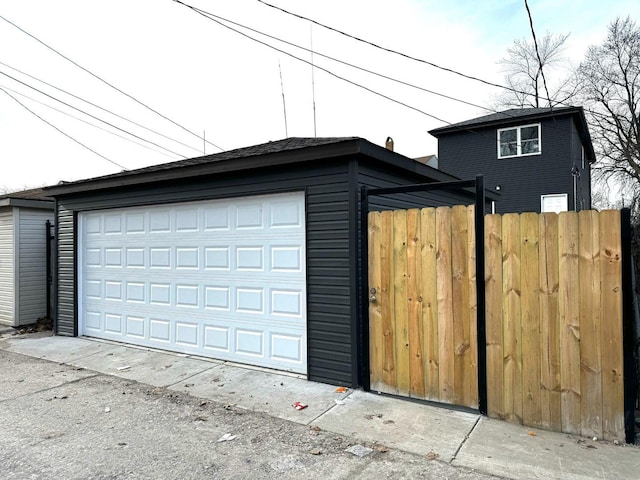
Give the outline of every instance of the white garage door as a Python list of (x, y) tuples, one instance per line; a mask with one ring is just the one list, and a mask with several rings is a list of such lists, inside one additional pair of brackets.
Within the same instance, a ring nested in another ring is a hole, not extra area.
[(80, 247), (79, 252), (79, 331), (84, 335), (302, 373), (306, 373), (306, 298), (304, 193), (289, 193), (233, 199), (114, 209), (79, 214)]

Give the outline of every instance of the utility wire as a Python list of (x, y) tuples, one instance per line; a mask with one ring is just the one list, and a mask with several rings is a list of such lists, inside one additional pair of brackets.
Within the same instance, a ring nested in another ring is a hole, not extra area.
[(8, 91), (46, 107), (80, 122), (81, 122), (112, 135), (137, 145), (173, 159), (174, 161), (175, 158), (166, 153), (139, 142), (90, 122), (50, 105), (3, 85), (0, 85), (4, 90)]
[[(291, 12), (285, 9), (269, 3), (263, 0), (257, 0), (258, 2), (296, 18), (307, 21), (344, 36), (373, 47), (417, 62), (425, 64), (440, 70), (491, 86), (516, 93), (528, 96), (533, 96), (534, 94), (507, 86), (495, 83), (448, 68), (423, 59), (418, 58), (392, 49), (381, 46), (375, 43), (358, 37), (305, 16)], [(505, 116), (510, 117), (508, 113), (489, 108), (436, 92), (395, 79), (363, 69), (363, 71), (425, 91), (429, 93), (495, 113), (503, 113)], [(315, 54), (356, 68), (361, 68), (336, 59), (314, 51)], [(606, 118), (606, 115), (583, 107), (584, 111), (592, 115)], [(563, 106), (574, 107), (574, 105), (570, 104), (565, 101), (561, 101), (556, 104)], [(547, 90), (547, 96), (546, 100), (551, 104), (552, 101)], [(298, 46), (298, 48), (304, 49), (304, 47)], [(546, 81), (543, 77), (545, 84), (546, 89)]]
[(0, 75), (3, 75), (10, 79), (27, 87), (47, 97), (94, 119), (111, 127), (147, 143), (148, 143), (168, 152), (186, 159), (187, 157), (164, 147), (152, 141), (146, 139), (117, 126), (98, 117), (82, 110), (78, 108), (28, 84), (0, 70)]
[(374, 71), (313, 50), (313, 47), (309, 48), (305, 47), (253, 28), (239, 23), (209, 12), (201, 11), (212, 17), (274, 40), (310, 53), (312, 57), (311, 63), (313, 66), (313, 56), (319, 56), (335, 62), (364, 72), (375, 76), (437, 96), (491, 112), (497, 113), (496, 110), (454, 97), (438, 92)]
[[(284, 50), (278, 48), (238, 30), (216, 19), (214, 15), (210, 13), (193, 6), (186, 4), (179, 0), (173, 0), (174, 2), (182, 5), (192, 10), (202, 16), (216, 23), (221, 26), (230, 30), (251, 40), (309, 65), (312, 65), (310, 61), (296, 56)], [(373, 94), (410, 109), (441, 122), (449, 125), (452, 123), (418, 108), (384, 94), (358, 83), (341, 76), (323, 67), (314, 64), (314, 68), (318, 69), (336, 78), (367, 91)]]
[(45, 47), (82, 70), (116, 91), (125, 96), (164, 119), (201, 140), (202, 140), (223, 152), (223, 148), (215, 144), (204, 139), (204, 138), (149, 106), (131, 95), (125, 92), (96, 74), (90, 71), (73, 60), (47, 44), (35, 36), (1, 15), (0, 18), (36, 41)]
[[(227, 22), (231, 24), (308, 52), (312, 52), (310, 49), (268, 34), (217, 15), (186, 4), (179, 0), (173, 0), (212, 21), (243, 36), (307, 64), (312, 63), (248, 35), (233, 28), (221, 22)], [(324, 54), (313, 51), (314, 54), (371, 74), (393, 81), (449, 99), (495, 113), (500, 113), (509, 118), (519, 119), (520, 117), (511, 114), (505, 111), (501, 112), (494, 109), (479, 105), (436, 92), (363, 68)], [(397, 103), (449, 125), (452, 125), (452, 123), (430, 114), (410, 105), (399, 101), (340, 76), (324, 68), (314, 65), (318, 69), (322, 70), (339, 79), (350, 83), (391, 101)], [(478, 131), (469, 125), (465, 130), (477, 135), (489, 138), (486, 134)], [(558, 131), (562, 131), (569, 132), (569, 130), (560, 128), (556, 125), (553, 127)]]
[(96, 108), (112, 115), (140, 128), (148, 131), (169, 140), (196, 151), (200, 153), (200, 150), (187, 144), (138, 123), (114, 112), (106, 108), (100, 106), (90, 101), (76, 95), (68, 91), (51, 84), (45, 81), (27, 73), (0, 61), (0, 65), (4, 66), (12, 70), (61, 92)]
[[(287, 10), (283, 8), (269, 3), (263, 0), (256, 0), (260, 3), (271, 8), (278, 10), (288, 15), (313, 23), (326, 29), (378, 49), (421, 63), (425, 64), (440, 70), (491, 86), (516, 93), (528, 96), (535, 95), (530, 92), (516, 89), (508, 86), (495, 83), (445, 67), (423, 59), (418, 58), (390, 48), (384, 47), (373, 42), (358, 37), (310, 18)], [(583, 107), (584, 111), (596, 116), (606, 117), (606, 115), (587, 109)], [(574, 105), (569, 104), (566, 102), (558, 102), (559, 105), (574, 107)], [(484, 107), (479, 107), (486, 110), (498, 112)], [(548, 92), (546, 100), (551, 102)], [(452, 98), (452, 100), (460, 101), (458, 99)], [(478, 107), (477, 105), (471, 104), (472, 105)]]
[(7, 91), (0, 87), (1, 92), (2, 91), (29, 112), (68, 138), (96, 155), (113, 164), (124, 170), (128, 170), (124, 166), (118, 163), (99, 153), (73, 137), (63, 131), (30, 109)]
[(340, 30), (299, 14), (291, 12), (285, 9), (269, 3), (263, 0), (256, 0), (260, 3), (289, 15), (308, 21), (329, 30), (357, 41), (387, 52), (415, 61), (425, 64), (443, 71), (457, 75), (467, 79), (479, 82), (491, 86), (511, 91), (519, 94), (532, 95), (528, 92), (522, 91), (506, 86), (495, 83), (445, 67), (423, 59), (418, 58), (390, 48), (385, 47)]
[(541, 57), (539, 52), (537, 40), (533, 24), (532, 15), (527, 0), (524, 0), (525, 5), (528, 16), (531, 31), (533, 38), (534, 45), (539, 66), (541, 75), (543, 80), (543, 83), (549, 104), (549, 108), (552, 109), (552, 103), (547, 85), (546, 79), (544, 73), (543, 65)]

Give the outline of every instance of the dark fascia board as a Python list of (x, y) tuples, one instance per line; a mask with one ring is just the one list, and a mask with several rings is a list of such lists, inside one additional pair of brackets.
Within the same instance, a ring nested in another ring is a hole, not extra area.
[(0, 198), (0, 207), (17, 207), (38, 209), (54, 211), (54, 200), (35, 200), (15, 198)]
[(362, 155), (372, 161), (382, 162), (401, 169), (408, 170), (436, 181), (446, 181), (457, 180), (457, 178), (365, 140), (361, 138), (350, 138), (340, 142), (272, 153), (254, 155), (226, 160), (214, 161), (192, 165), (140, 173), (133, 172), (129, 175), (121, 175), (92, 179), (46, 187), (47, 196), (57, 197), (92, 191), (135, 186), (159, 182), (188, 179), (207, 175), (211, 175), (296, 164), (317, 160), (332, 159), (355, 155)]
[(158, 182), (188, 179), (202, 176), (244, 171), (259, 168), (283, 166), (317, 160), (334, 158), (358, 153), (362, 139), (350, 139), (342, 142), (284, 151), (208, 162), (140, 173), (133, 171), (127, 175), (119, 175), (111, 177), (101, 177), (60, 184), (46, 188), (47, 195), (55, 197), (84, 192), (142, 185)]
[(481, 129), (492, 127), (498, 127), (523, 124), (535, 121), (556, 117), (572, 116), (575, 122), (589, 163), (595, 163), (596, 157), (583, 108), (584, 107), (563, 107), (562, 109), (533, 113), (530, 115), (517, 116), (491, 120), (484, 122), (462, 125), (456, 124), (435, 129), (428, 131), (428, 133), (437, 138), (446, 135), (466, 131), (472, 132)]

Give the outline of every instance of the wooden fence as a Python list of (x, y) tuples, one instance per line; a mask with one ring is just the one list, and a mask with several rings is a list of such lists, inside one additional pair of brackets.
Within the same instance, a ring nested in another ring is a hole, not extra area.
[(622, 276), (620, 211), (583, 211), (557, 214), (521, 214), (491, 215), (485, 216), (487, 383), (489, 416), (536, 427), (608, 439), (624, 440), (624, 406), (622, 328)]
[[(515, 423), (599, 438), (624, 440), (624, 403), (622, 325), (622, 277), (620, 211), (584, 211), (555, 214), (527, 214), (485, 215), (486, 362), (488, 415)], [(477, 408), (477, 357), (475, 275), (475, 240), (473, 207), (458, 206), (369, 213), (369, 285), (375, 298), (370, 304), (370, 369), (372, 390)]]
[(451, 208), (432, 208), (375, 212), (369, 213), (369, 280), (370, 292), (374, 291), (375, 301), (370, 303), (370, 383), (373, 390), (476, 408), (478, 404), (475, 266), (475, 236), (473, 207), (458, 206)]

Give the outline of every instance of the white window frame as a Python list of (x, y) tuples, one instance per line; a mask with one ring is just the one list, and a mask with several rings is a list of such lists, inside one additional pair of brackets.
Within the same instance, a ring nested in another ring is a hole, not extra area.
[[(568, 194), (564, 193), (562, 194), (545, 194), (541, 195), (541, 213), (558, 213), (566, 211), (569, 211), (568, 206)], [(555, 198), (564, 200), (565, 208), (564, 210), (552, 210), (544, 211), (544, 203), (545, 198)]]
[[(541, 123), (536, 123), (534, 124), (520, 125), (520, 126), (504, 128), (497, 130), (497, 155), (499, 159), (520, 157), (527, 156), (539, 155), (542, 153), (541, 136)], [(522, 153), (521, 147), (522, 143), (521, 138), (521, 129), (529, 127), (537, 127), (538, 133), (538, 146), (539, 148), (537, 152), (527, 153)], [(516, 130), (516, 137), (517, 153), (514, 155), (501, 155), (501, 151), (500, 146), (501, 146), (500, 137), (501, 132), (510, 130)]]

